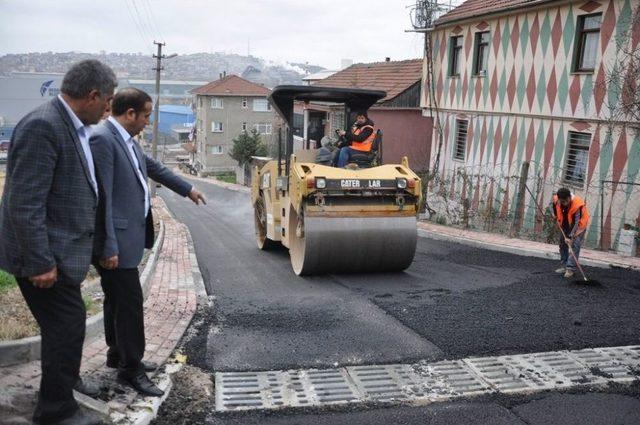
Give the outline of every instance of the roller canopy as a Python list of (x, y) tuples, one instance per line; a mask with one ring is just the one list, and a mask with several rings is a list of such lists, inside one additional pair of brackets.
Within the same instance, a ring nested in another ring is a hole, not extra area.
[(386, 97), (386, 92), (382, 91), (350, 88), (341, 88), (287, 85), (282, 85), (274, 88), (268, 98), (271, 103), (290, 127), (292, 125), (293, 115), (293, 105), (294, 101), (312, 102), (312, 101), (321, 102), (344, 103), (350, 110), (367, 110), (378, 101)]

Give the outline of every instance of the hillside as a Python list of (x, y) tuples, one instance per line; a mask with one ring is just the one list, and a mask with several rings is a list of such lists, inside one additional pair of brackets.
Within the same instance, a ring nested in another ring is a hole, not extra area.
[[(296, 63), (277, 64), (256, 57), (222, 53), (194, 53), (180, 56), (163, 61), (164, 70), (163, 79), (211, 81), (217, 79), (220, 73), (235, 74), (272, 88), (279, 84), (302, 84), (301, 78), (308, 74), (318, 72), (324, 68), (318, 66)], [(151, 79), (155, 78), (154, 67), (156, 62), (151, 56), (138, 53), (131, 54), (123, 53), (99, 53), (95, 54), (74, 52), (58, 53), (45, 53), (9, 54), (0, 57), (0, 75), (8, 75), (12, 72), (49, 72), (64, 73), (72, 63), (89, 58), (95, 58), (109, 64), (120, 77)]]

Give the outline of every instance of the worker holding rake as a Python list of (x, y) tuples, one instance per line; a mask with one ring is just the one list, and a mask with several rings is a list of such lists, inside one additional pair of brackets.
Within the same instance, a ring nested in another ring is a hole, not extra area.
[(563, 274), (565, 278), (572, 278), (577, 267), (579, 267), (578, 259), (585, 234), (589, 221), (589, 213), (585, 201), (581, 198), (572, 194), (568, 188), (560, 188), (553, 198), (553, 215), (557, 222), (562, 234), (559, 243), (561, 261), (562, 265), (555, 272)]

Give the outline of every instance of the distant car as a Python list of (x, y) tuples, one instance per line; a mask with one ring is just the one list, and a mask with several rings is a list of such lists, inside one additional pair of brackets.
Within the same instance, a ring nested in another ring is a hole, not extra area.
[(8, 151), (9, 146), (10, 144), (10, 140), (0, 140), (0, 151), (4, 152)]

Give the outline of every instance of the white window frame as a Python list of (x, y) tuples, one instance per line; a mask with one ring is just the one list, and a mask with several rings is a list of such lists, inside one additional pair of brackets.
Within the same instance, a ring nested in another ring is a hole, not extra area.
[(219, 97), (212, 97), (210, 101), (211, 109), (223, 109), (223, 99)]
[(213, 155), (222, 155), (224, 152), (224, 147), (221, 145), (215, 145), (211, 146), (208, 147), (210, 147), (210, 151), (209, 153)]
[(241, 103), (243, 109), (247, 109), (248, 107), (248, 99), (247, 97), (243, 97)]
[[(257, 134), (266, 135), (271, 135), (272, 133), (272, 124), (270, 123), (256, 123), (258, 124), (254, 124), (254, 129), (259, 133)], [(265, 132), (261, 132), (260, 129), (262, 126)]]
[[(585, 184), (587, 175), (589, 157), (589, 153), (592, 137), (592, 133), (586, 133), (573, 131), (569, 131), (567, 139), (567, 150), (565, 156), (564, 165), (563, 182), (568, 185), (579, 188), (583, 188)], [(576, 176), (579, 172), (582, 176)]]
[(242, 131), (245, 132), (247, 131), (248, 126), (247, 122), (243, 122), (242, 125)]
[(223, 133), (223, 123), (221, 122), (215, 122), (215, 121), (211, 123), (211, 132), (216, 133)]
[[(257, 99), (253, 99), (253, 111), (256, 112), (271, 112), (272, 108), (271, 109), (271, 105), (269, 102), (266, 98), (255, 98)], [(266, 105), (264, 110), (263, 108), (262, 110), (262, 106), (258, 108), (257, 105)]]
[[(597, 64), (600, 39), (600, 35), (602, 28), (602, 13), (586, 14), (578, 17), (576, 30), (574, 60), (573, 71), (591, 73), (595, 71)], [(600, 18), (597, 28), (593, 26), (585, 29), (585, 25), (591, 18)], [(588, 40), (595, 40), (596, 45), (588, 43)], [(593, 51), (589, 51), (587, 47), (594, 47)], [(588, 53), (593, 53), (593, 56), (587, 56)], [(592, 57), (593, 63), (588, 61)]]

